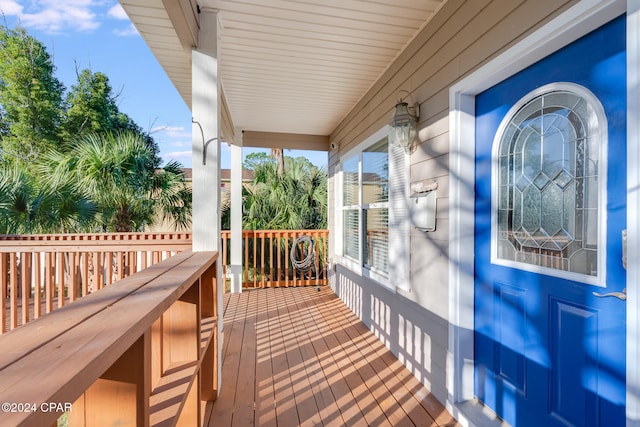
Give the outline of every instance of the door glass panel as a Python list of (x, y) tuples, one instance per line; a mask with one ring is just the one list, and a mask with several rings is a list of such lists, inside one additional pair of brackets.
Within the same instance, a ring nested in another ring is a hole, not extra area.
[(535, 96), (511, 116), (498, 140), (496, 173), (497, 187), (496, 255), (498, 259), (518, 262), (592, 276), (598, 275), (598, 233), (599, 221), (598, 142), (591, 129), (598, 119), (586, 100), (578, 94), (565, 90), (558, 90)]

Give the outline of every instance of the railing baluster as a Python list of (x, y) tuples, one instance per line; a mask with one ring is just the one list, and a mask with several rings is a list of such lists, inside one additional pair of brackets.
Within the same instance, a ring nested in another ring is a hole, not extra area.
[(69, 252), (68, 255), (69, 260), (68, 265), (68, 287), (69, 301), (71, 302), (75, 301), (78, 297), (77, 278), (77, 267), (76, 252)]
[(22, 252), (20, 255), (20, 263), (21, 301), (21, 321), (23, 325), (29, 322), (29, 310), (31, 286), (30, 263), (31, 253)]
[(64, 307), (65, 302), (65, 258), (63, 252), (57, 252), (57, 261), (56, 270), (57, 284), (58, 308)]
[(117, 252), (116, 257), (117, 255), (117, 280), (120, 280), (124, 278), (124, 253), (122, 252)]
[(41, 261), (43, 254), (41, 253), (35, 252), (32, 259), (33, 263), (32, 269), (33, 273), (33, 282), (34, 304), (34, 319), (38, 318), (42, 315), (42, 311), (41, 284)]
[(89, 253), (84, 252), (82, 255), (81, 269), (82, 295), (84, 296), (88, 295), (89, 291)]
[(244, 272), (242, 282), (242, 286), (248, 286), (249, 280), (249, 235), (243, 231), (244, 245), (245, 250), (244, 265)]
[(281, 253), (282, 237), (282, 233), (280, 230), (277, 234), (276, 240), (277, 244), (276, 243), (277, 249), (276, 253), (277, 257), (277, 271), (278, 269), (277, 278), (277, 286), (279, 287), (283, 284), (281, 283), (282, 275), (282, 258)]
[(113, 282), (113, 252), (105, 252), (104, 257), (104, 282), (108, 285), (112, 284)]
[(9, 259), (8, 254), (4, 253), (0, 253), (0, 294), (1, 298), (0, 305), (1, 312), (0, 313), (0, 332), (3, 333), (7, 330), (7, 306), (6, 308), (8, 285), (8, 278), (9, 272), (8, 263)]
[(10, 273), (9, 277), (10, 285), (10, 298), (11, 312), (10, 325), (11, 329), (12, 329), (18, 326), (18, 280), (17, 257), (17, 253), (10, 253), (10, 267), (9, 269)]
[(264, 288), (265, 286), (266, 277), (267, 273), (267, 268), (265, 265), (265, 246), (266, 234), (267, 233), (263, 232), (260, 239), (261, 267), (262, 272), (261, 279), (261, 288)]
[(53, 297), (54, 299), (53, 290), (53, 268), (54, 270), (53, 261), (53, 257), (55, 254), (51, 252), (47, 252), (45, 259), (45, 278), (44, 282), (45, 288), (45, 312), (48, 313), (53, 311)]
[(257, 258), (257, 241), (259, 237), (258, 231), (254, 231), (253, 240), (253, 254), (254, 266), (253, 283), (253, 287), (257, 289), (257, 283), (258, 273), (262, 274), (262, 271), (261, 266), (258, 265)]

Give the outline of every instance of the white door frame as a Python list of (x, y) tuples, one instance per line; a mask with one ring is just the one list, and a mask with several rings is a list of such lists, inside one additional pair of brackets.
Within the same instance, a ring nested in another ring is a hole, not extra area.
[(640, 427), (640, 367), (637, 362), (640, 358), (640, 239), (634, 238), (640, 234), (640, 131), (640, 0), (582, 0), (562, 14), (551, 21), (450, 88), (450, 237), (449, 268), (450, 286), (449, 309), (450, 314), (448, 367), (447, 365), (449, 397), (447, 407), (463, 424), (491, 425), (495, 420), (473, 404), (474, 392), (474, 267), (473, 252), (468, 249), (474, 246), (475, 96), (627, 11), (627, 165), (627, 226), (628, 232), (627, 293), (627, 426)]

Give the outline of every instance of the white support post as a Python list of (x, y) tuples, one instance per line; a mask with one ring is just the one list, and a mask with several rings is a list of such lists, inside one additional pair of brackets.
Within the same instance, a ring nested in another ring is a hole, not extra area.
[[(220, 143), (219, 134), (220, 112), (220, 94), (218, 78), (218, 43), (219, 25), (217, 12), (204, 8), (200, 11), (200, 24), (198, 38), (198, 46), (192, 50), (192, 162), (193, 180), (192, 251), (219, 251), (221, 246), (220, 185)], [(218, 344), (218, 390), (221, 390), (222, 368), (223, 295), (225, 284), (222, 276), (221, 257), (217, 259), (217, 280)]]
[(235, 130), (236, 139), (231, 146), (231, 241), (230, 245), (231, 255), (230, 263), (231, 277), (231, 293), (242, 293), (242, 270), (243, 272), (242, 245), (243, 240), (242, 235), (243, 231), (242, 218), (242, 188), (243, 184), (242, 177), (242, 146), (243, 142), (241, 129), (237, 128)]
[(219, 104), (217, 41), (217, 13), (203, 9), (200, 15), (200, 30), (198, 47), (192, 50), (192, 113), (193, 117), (192, 136), (193, 203), (192, 238), (192, 247), (194, 251), (214, 251), (220, 248), (220, 177)]

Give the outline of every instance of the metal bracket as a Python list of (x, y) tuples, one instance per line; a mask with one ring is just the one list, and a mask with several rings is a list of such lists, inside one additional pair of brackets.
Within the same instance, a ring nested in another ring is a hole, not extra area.
[(203, 152), (202, 163), (204, 165), (206, 165), (206, 158), (207, 148), (210, 143), (214, 141), (217, 141), (218, 139), (217, 137), (209, 139), (210, 140), (205, 141), (204, 134), (202, 127), (199, 122), (192, 118), (192, 123), (196, 124), (199, 127), (201, 135), (202, 143), (203, 150), (201, 151)]

